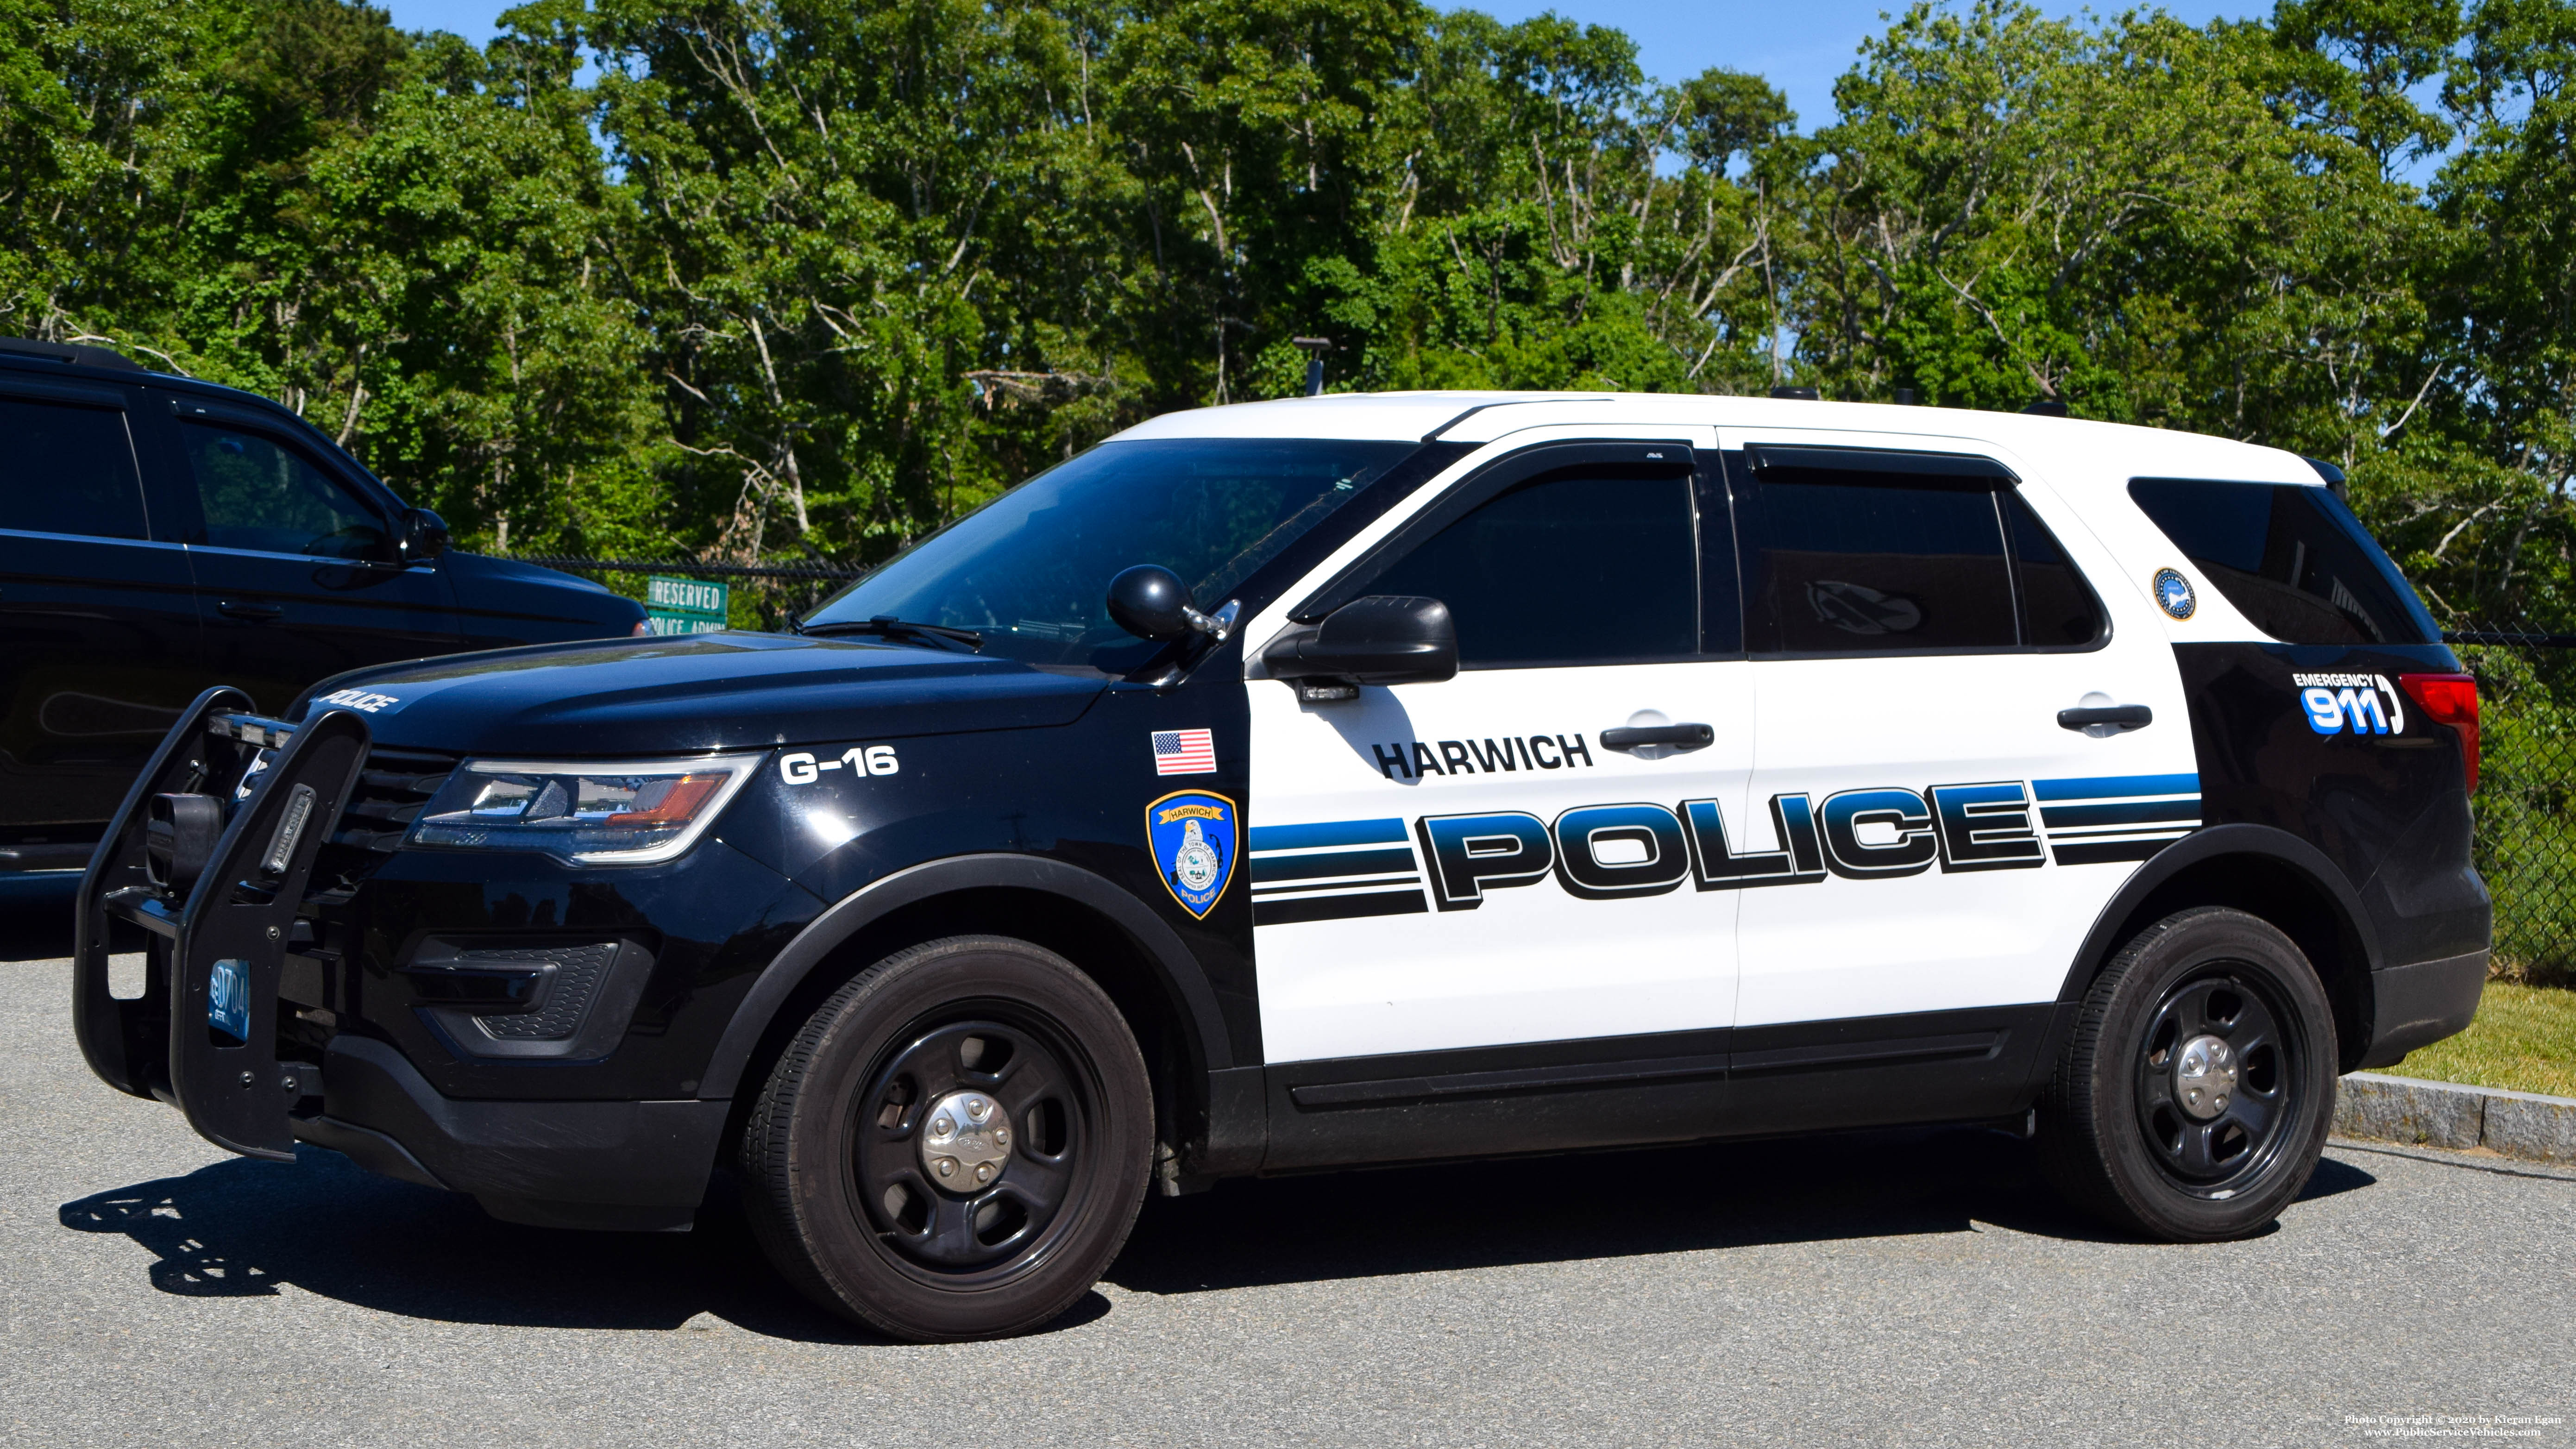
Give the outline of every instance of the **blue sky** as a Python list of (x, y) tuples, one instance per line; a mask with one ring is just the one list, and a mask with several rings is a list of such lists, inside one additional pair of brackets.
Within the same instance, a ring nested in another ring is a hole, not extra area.
[[(1658, 80), (1679, 80), (1720, 65), (1763, 75), (1786, 92), (1804, 127), (1810, 129), (1831, 119), (1831, 82), (1848, 67), (1861, 40), (1883, 29), (1882, 11), (1903, 8), (1884, 0), (1639, 0), (1496, 0), (1478, 7), (1511, 21), (1552, 9), (1575, 20), (1621, 28), (1639, 43), (1642, 67)], [(507, 6), (494, 0), (389, 0), (394, 22), (407, 29), (445, 29), (479, 40), (492, 34), (494, 18)], [(2170, 0), (2165, 8), (2195, 25), (2221, 15), (2238, 18), (2270, 14), (2270, 0)], [(2062, 15), (2081, 8), (2060, 0), (2041, 0), (2043, 9)]]

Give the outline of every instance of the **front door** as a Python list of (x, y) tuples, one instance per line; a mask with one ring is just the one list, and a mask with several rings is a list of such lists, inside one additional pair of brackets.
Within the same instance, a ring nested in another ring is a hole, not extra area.
[[(1731, 576), (1722, 542), (1713, 559), (1731, 587), (1702, 589), (1702, 534), (1725, 538), (1723, 512), (1711, 518), (1686, 445), (1558, 445), (1504, 458), (1434, 500), (1361, 577), (1329, 593), (1437, 597), (1457, 621), (1462, 672), (1446, 682), (1363, 689), (1357, 701), (1304, 703), (1285, 682), (1249, 681), (1254, 776), (1248, 852), (1265, 1052), (1272, 1064), (1443, 1052), (1459, 1068), (1549, 1059), (1547, 1051), (1458, 1056), (1469, 1049), (1664, 1034), (1719, 1061), (1735, 995), (1734, 891), (1709, 888), (1726, 863), (1719, 832), (1740, 826), (1752, 741), (1746, 664), (1735, 658)], [(1683, 744), (1639, 744), (1626, 731), (1678, 728)], [(1620, 1055), (1591, 1046), (1568, 1060)]]
[(380, 663), (455, 652), (464, 647), (449, 583), (435, 565), (397, 566), (391, 520), (292, 437), (248, 419), (194, 413), (169, 421), (174, 441), (165, 452), (200, 512), (189, 546), (211, 677), (247, 690), (262, 711), (282, 712), (305, 686), (340, 672)]
[[(2039, 487), (1953, 441), (1876, 440), (1855, 449), (1754, 441), (1726, 455), (1741, 539), (1756, 735), (1752, 795), (1778, 808), (1818, 867), (1803, 885), (1744, 897), (1735, 1062), (1739, 1105), (1785, 1127), (1834, 1122), (1834, 1102), (1883, 1119), (1893, 1092), (1934, 1118), (1982, 1111), (1980, 1093), (2011, 1098), (2084, 935), (2136, 863), (2199, 823), (2192, 737), (2170, 648), (2139, 591), (2119, 587), (2092, 537)], [(1825, 1092), (1811, 1073), (1841, 1064), (1884, 1079), (1873, 1092)], [(2129, 711), (2121, 723), (2083, 724), (2077, 709)]]

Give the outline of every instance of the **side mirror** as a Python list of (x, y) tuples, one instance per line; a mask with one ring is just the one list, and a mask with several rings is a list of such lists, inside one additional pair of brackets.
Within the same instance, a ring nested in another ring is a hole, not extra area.
[(1215, 619), (1195, 609), (1188, 587), (1170, 569), (1157, 565), (1137, 565), (1120, 572), (1110, 583), (1106, 605), (1112, 621), (1131, 634), (1153, 641), (1170, 641), (1198, 633), (1223, 641), (1232, 612), (1224, 609)]
[(1288, 630), (1264, 648), (1262, 659), (1271, 677), (1293, 682), (1303, 700), (1356, 699), (1359, 685), (1446, 681), (1458, 672), (1458, 646), (1454, 621), (1444, 602), (1426, 597), (1374, 595), (1352, 600), (1315, 626)]
[(398, 546), (401, 562), (407, 565), (428, 562), (446, 552), (450, 541), (450, 533), (440, 516), (431, 510), (415, 508), (406, 511), (400, 518), (401, 535)]

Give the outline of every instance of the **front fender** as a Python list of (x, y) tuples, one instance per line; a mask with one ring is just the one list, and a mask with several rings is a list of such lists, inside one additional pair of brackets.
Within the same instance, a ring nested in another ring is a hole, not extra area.
[(1174, 932), (1149, 908), (1107, 880), (1087, 870), (1045, 857), (985, 852), (928, 862), (890, 873), (843, 897), (805, 927), (764, 969), (735, 1010), (700, 1084), (702, 1098), (725, 1098), (736, 1094), (744, 1071), (776, 1016), (814, 969), (867, 926), (898, 909), (950, 893), (995, 887), (1024, 889), (1057, 896), (1098, 913), (1126, 934), (1153, 968), (1179, 1020), (1187, 1026), (1194, 1066), (1201, 1072), (1216, 1073), (1235, 1066), (1219, 1006), (1198, 965)]

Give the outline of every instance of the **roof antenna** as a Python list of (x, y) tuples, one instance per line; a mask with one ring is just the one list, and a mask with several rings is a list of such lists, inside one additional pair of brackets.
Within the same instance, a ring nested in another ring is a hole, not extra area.
[(1307, 352), (1308, 356), (1304, 395), (1311, 397), (1323, 395), (1324, 387), (1324, 371), (1323, 354), (1337, 349), (1329, 339), (1307, 337), (1292, 338), (1292, 345)]

